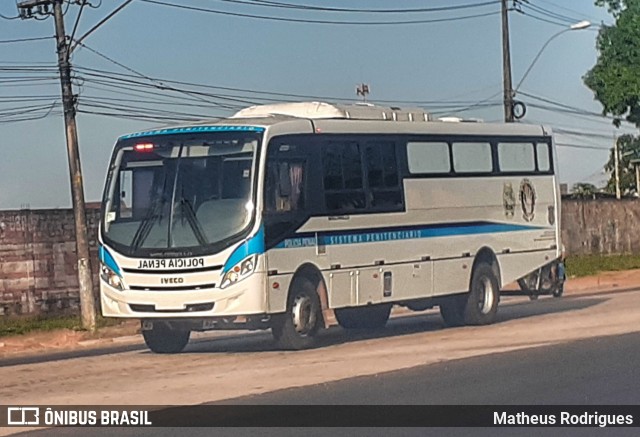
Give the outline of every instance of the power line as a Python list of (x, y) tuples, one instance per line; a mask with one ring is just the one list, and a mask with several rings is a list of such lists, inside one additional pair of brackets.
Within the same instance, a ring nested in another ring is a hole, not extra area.
[(574, 111), (581, 114), (593, 116), (601, 118), (609, 118), (613, 119), (613, 117), (609, 117), (595, 112), (589, 111), (573, 106), (561, 103), (544, 97), (538, 96), (531, 94), (525, 92), (519, 91), (519, 94), (523, 95), (530, 98), (557, 106), (561, 108)]
[[(157, 89), (161, 91), (178, 91), (185, 94), (207, 97), (211, 99), (224, 100), (226, 108), (233, 109), (242, 108), (236, 104), (250, 105), (268, 102), (281, 102), (281, 98), (264, 97), (274, 92), (236, 89), (241, 93), (245, 94), (249, 93), (252, 95), (227, 94), (193, 91), (167, 85), (176, 81), (167, 81), (163, 80), (156, 85), (146, 83), (117, 76), (91, 73), (85, 71), (82, 76), (77, 77), (86, 83), (99, 84), (140, 93), (142, 88)], [(431, 109), (440, 108), (449, 110), (454, 109), (465, 109), (470, 103), (472, 107), (485, 106), (490, 106), (494, 104), (482, 105), (483, 102), (453, 101), (437, 101), (423, 102), (413, 101), (414, 104)], [(295, 95), (295, 97), (305, 100), (328, 100), (351, 101), (352, 99), (339, 98), (334, 97), (328, 98), (319, 96)], [(206, 89), (217, 89), (220, 87), (197, 84), (189, 84), (189, 86)], [(164, 93), (151, 93), (163, 97), (168, 97)], [(230, 107), (228, 102), (235, 102)], [(211, 103), (211, 101), (206, 99), (203, 101)], [(460, 105), (465, 105), (465, 108), (460, 108)], [(127, 85), (135, 86), (133, 89)], [(392, 104), (398, 104), (395, 100)], [(150, 93), (148, 90), (143, 93)], [(122, 75), (128, 77), (130, 75)]]
[(69, 47), (69, 52), (73, 52), (77, 45), (80, 43), (95, 31), (106, 22), (123, 9), (130, 4), (132, 0), (125, 0), (124, 2), (101, 20), (77, 40), (74, 45)]
[(56, 106), (57, 102), (55, 101), (50, 104), (46, 105), (32, 105), (24, 106), (16, 108), (12, 108), (0, 110), (0, 117), (4, 118), (13, 116), (17, 115), (21, 115), (36, 112), (45, 109), (50, 109)]
[(529, 1), (517, 2), (526, 8), (536, 12), (542, 15), (552, 19), (564, 21), (570, 24), (577, 22), (582, 20), (580, 19), (560, 14), (554, 12), (544, 8), (536, 5)]
[(30, 121), (40, 120), (46, 118), (50, 116), (58, 116), (62, 115), (62, 111), (53, 111), (53, 110), (41, 115), (33, 116), (29, 116), (14, 118), (7, 120), (0, 120), (0, 124), (5, 124), (21, 122)]
[[(241, 94), (204, 93), (209, 96), (223, 98), (238, 99), (240, 103), (254, 104), (259, 101), (279, 102), (284, 98), (290, 99), (323, 100), (343, 102), (349, 102), (354, 99), (344, 97), (320, 95), (310, 95), (251, 89), (204, 84), (153, 77), (141, 73), (121, 64), (116, 64), (136, 74), (132, 75), (88, 67), (76, 66), (74, 69), (83, 74), (83, 79), (90, 80), (87, 76), (105, 79), (109, 81), (130, 82), (126, 79), (141, 77), (156, 83), (163, 89), (171, 89), (178, 85), (183, 86), (209, 90), (219, 90)], [(407, 104), (431, 107), (438, 105), (444, 108), (448, 108), (471, 105), (476, 105), (478, 101), (450, 100), (388, 100), (378, 99), (377, 103), (400, 104)], [(155, 85), (146, 85), (155, 88), (159, 87)], [(136, 80), (134, 84), (142, 84)]]
[(596, 22), (600, 20), (598, 18), (584, 14), (584, 12), (582, 12), (559, 5), (556, 4), (545, 0), (535, 0), (548, 5), (549, 5), (558, 9), (573, 13), (575, 13), (581, 16), (584, 16), (592, 21)]
[(562, 27), (567, 27), (566, 23), (552, 20), (540, 17), (535, 15), (530, 12), (526, 12), (520, 9), (512, 9), (516, 12), (526, 17), (527, 17), (543, 22), (550, 24), (551, 24)]
[(180, 9), (222, 15), (274, 21), (313, 24), (350, 25), (401, 25), (422, 24), (457, 21), (484, 17), (500, 13), (500, 11), (489, 12), (464, 16), (433, 19), (412, 20), (400, 21), (345, 21), (325, 20), (301, 19), (260, 15), (232, 12), (173, 3), (157, 0), (137, 0), (146, 3), (170, 7)]
[(369, 14), (382, 13), (386, 14), (401, 13), (414, 13), (437, 12), (476, 8), (500, 3), (500, 0), (487, 1), (483, 2), (450, 6), (423, 8), (393, 9), (363, 9), (331, 7), (288, 3), (283, 2), (256, 0), (211, 0), (211, 1), (273, 8), (302, 10), (307, 11), (339, 12), (346, 13), (365, 13)]
[[(195, 92), (165, 85), (162, 81), (157, 80), (141, 73), (116, 61), (105, 55), (91, 48), (80, 42), (76, 42), (83, 47), (88, 49), (94, 53), (111, 62), (133, 73), (137, 76), (147, 80), (153, 83), (151, 86), (158, 89), (163, 89), (176, 92), (190, 95), (202, 101), (207, 102), (207, 100), (203, 98), (204, 93)], [(237, 99), (215, 96), (217, 98), (223, 100), (227, 100), (245, 103), (252, 103)], [(119, 79), (128, 82), (140, 85), (146, 85), (136, 81)], [(212, 95), (207, 97), (213, 97)]]
[(48, 36), (44, 37), (38, 37), (26, 38), (16, 39), (4, 40), (0, 40), (0, 44), (18, 43), (25, 42), (39, 41), (42, 40), (52, 39), (55, 37), (53, 36)]
[[(501, 105), (503, 101), (488, 103), (493, 99), (501, 94), (502, 94), (502, 89), (496, 93), (492, 94), (492, 95), (469, 106), (461, 108), (457, 108), (452, 111), (449, 111), (449, 113), (453, 112), (454, 113), (466, 112), (466, 111), (480, 107), (492, 107)], [(435, 114), (443, 114), (443, 112), (432, 112)]]

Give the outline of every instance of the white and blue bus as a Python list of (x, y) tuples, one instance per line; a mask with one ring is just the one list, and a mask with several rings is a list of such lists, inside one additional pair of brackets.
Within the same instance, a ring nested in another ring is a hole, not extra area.
[(559, 195), (554, 146), (550, 129), (534, 125), (433, 121), (425, 111), (362, 105), (336, 105), (314, 102), (254, 106), (227, 119), (123, 135), (115, 146), (104, 192), (100, 239), (101, 308), (104, 316), (141, 319), (145, 342), (152, 351), (163, 353), (179, 352), (187, 345), (191, 332), (215, 329), (271, 329), (279, 348), (300, 349), (311, 346), (319, 330), (336, 323), (347, 329), (381, 327), (387, 322), (393, 304), (419, 311), (438, 306), (446, 325), (487, 324), (495, 320), (501, 287), (553, 262), (561, 256)]

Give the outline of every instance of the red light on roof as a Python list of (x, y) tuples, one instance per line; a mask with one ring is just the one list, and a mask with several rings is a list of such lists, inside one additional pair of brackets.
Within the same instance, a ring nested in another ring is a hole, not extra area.
[(153, 150), (154, 146), (152, 143), (140, 143), (142, 144), (137, 144), (134, 146), (134, 150), (140, 152), (147, 152)]

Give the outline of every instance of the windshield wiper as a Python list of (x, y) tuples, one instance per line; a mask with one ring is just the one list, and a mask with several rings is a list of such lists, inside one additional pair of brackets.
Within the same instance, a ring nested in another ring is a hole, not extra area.
[(190, 202), (183, 196), (180, 200), (181, 209), (189, 224), (196, 238), (201, 245), (208, 245), (209, 242), (204, 233), (200, 223), (197, 218), (194, 210)]
[(148, 213), (141, 222), (132, 240), (130, 252), (132, 256), (142, 245), (149, 235), (156, 221), (162, 216), (161, 212), (165, 202), (164, 196), (160, 195), (154, 202)]

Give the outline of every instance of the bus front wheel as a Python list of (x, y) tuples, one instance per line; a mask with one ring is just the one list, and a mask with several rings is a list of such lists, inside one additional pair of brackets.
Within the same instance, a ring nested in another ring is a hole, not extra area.
[(155, 353), (162, 353), (166, 354), (173, 353), (180, 353), (186, 346), (190, 337), (190, 330), (185, 330), (173, 329), (167, 324), (160, 322), (155, 322), (152, 329), (142, 331), (144, 340), (148, 348)]
[(271, 329), (278, 349), (295, 350), (299, 350), (308, 348), (312, 346), (315, 340), (315, 336), (319, 329), (322, 323), (321, 308), (319, 297), (312, 282), (304, 278), (297, 280), (293, 283), (289, 294), (286, 313), (274, 315), (271, 320)]

